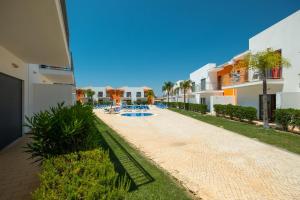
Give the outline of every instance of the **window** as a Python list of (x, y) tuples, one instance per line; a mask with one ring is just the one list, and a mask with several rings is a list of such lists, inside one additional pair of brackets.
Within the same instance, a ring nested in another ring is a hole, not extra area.
[(147, 92), (144, 92), (144, 96), (145, 98), (149, 95), (148, 94)]
[(206, 104), (206, 98), (200, 98), (200, 103), (202, 104)]
[(126, 92), (126, 97), (130, 98), (131, 96), (131, 92)]
[(195, 82), (192, 82), (192, 92), (195, 92)]
[(206, 79), (204, 78), (205, 79), (201, 79), (201, 91), (206, 90)]
[(141, 92), (137, 92), (136, 95), (136, 97), (141, 97)]
[(120, 92), (120, 97), (124, 97), (124, 92)]
[(98, 97), (103, 97), (103, 92), (101, 91), (99, 92), (98, 93)]

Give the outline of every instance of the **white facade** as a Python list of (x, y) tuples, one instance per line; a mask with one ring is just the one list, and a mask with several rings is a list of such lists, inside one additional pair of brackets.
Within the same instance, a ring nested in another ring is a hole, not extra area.
[[(23, 109), (24, 123), (25, 121), (25, 116), (32, 116), (36, 112), (47, 109), (51, 106), (53, 106), (64, 101), (66, 105), (70, 105), (74, 103), (73, 99), (74, 79), (73, 72), (69, 71), (64, 83), (60, 83), (55, 81), (55, 77), (61, 78), (65, 76), (66, 71), (62, 70), (55, 70), (55, 74), (56, 74), (53, 78), (43, 75), (45, 72), (50, 74), (54, 70), (48, 69), (41, 69), (40, 65), (34, 64), (28, 64), (24, 62), (19, 58), (4, 48), (0, 46), (0, 72), (2, 73), (16, 78), (22, 80), (23, 84), (22, 91), (23, 89)], [(38, 86), (44, 89), (42, 90), (38, 89)], [(12, 66), (13, 62), (17, 67)]]
[[(106, 87), (98, 87), (89, 86), (80, 88), (78, 89), (82, 89), (85, 90), (90, 89), (96, 93), (93, 95), (93, 99), (94, 101), (98, 101), (98, 99), (102, 99), (106, 100), (105, 99), (109, 100), (109, 97), (107, 93), (106, 92), (108, 88), (112, 88), (108, 86)], [(102, 93), (102, 97), (98, 94)]]
[[(130, 87), (124, 86), (126, 87), (121, 87), (120, 89), (124, 90), (124, 98), (127, 99), (129, 98), (132, 102), (139, 100), (137, 99), (146, 100), (147, 98), (147, 97), (144, 92), (147, 87)], [(126, 95), (129, 93), (131, 94), (131, 98), (130, 98)]]
[[(243, 59), (244, 56), (250, 52), (255, 53), (260, 51), (264, 51), (271, 47), (274, 50), (280, 50), (282, 56), (290, 62), (291, 66), (288, 68), (283, 68), (271, 73), (267, 78), (268, 87), (267, 91), (269, 95), (272, 112), (275, 108), (295, 108), (300, 109), (300, 10), (251, 38), (249, 40), (249, 50), (246, 51), (236, 56), (226, 64), (230, 64)], [(222, 80), (218, 80), (217, 71), (222, 70), (222, 66), (217, 68), (215, 63), (209, 63), (190, 74), (190, 79), (193, 83), (192, 91), (187, 92), (187, 102), (194, 103), (205, 103), (212, 109), (213, 104), (217, 103), (228, 103), (237, 104), (243, 106), (250, 106), (255, 107), (258, 111), (261, 110), (260, 101), (262, 93), (262, 82), (257, 74), (254, 70), (250, 70), (246, 71), (248, 78), (245, 82), (238, 82), (223, 86), (221, 86)], [(181, 89), (178, 89), (181, 81), (177, 81), (170, 95), (170, 102), (183, 102), (183, 93)], [(223, 97), (225, 89), (233, 89), (235, 96)], [(165, 100), (167, 99), (165, 91), (164, 96)], [(239, 71), (238, 74), (232, 74), (238, 77)], [(222, 79), (222, 75), (219, 76)]]
[[(281, 50), (281, 53), (284, 58), (287, 58), (291, 65), (289, 68), (282, 68), (282, 74), (281, 87), (277, 87), (277, 90), (268, 92), (271, 94), (277, 94), (276, 103), (276, 108), (286, 108), (291, 107), (300, 109), (300, 98), (299, 100), (300, 92), (300, 11), (298, 11), (284, 19), (253, 37), (249, 39), (249, 47), (250, 51), (254, 53), (260, 51), (266, 50), (267, 48), (271, 48), (275, 50)], [(249, 73), (249, 81), (251, 81), (253, 77), (253, 73)]]
[[(36, 112), (47, 109), (63, 101), (68, 105), (74, 104), (74, 78), (68, 44), (68, 35), (63, 10), (59, 1), (29, 1), (24, 2), (12, 0), (0, 3), (0, 61), (0, 72), (3, 77), (9, 77), (22, 83), (21, 92), (22, 124), (25, 124), (25, 116), (31, 116)], [(21, 135), (28, 130), (24, 126)], [(5, 98), (6, 95), (2, 93), (0, 98)], [(57, 67), (47, 67), (47, 65), (51, 66), (55, 65)], [(48, 13), (42, 13), (46, 9)], [(16, 15), (11, 13), (19, 13)], [(39, 63), (37, 64), (29, 64), (31, 63)]]
[(137, 101), (138, 100), (147, 100), (147, 94), (145, 94), (145, 90), (152, 90), (151, 88), (145, 87), (131, 87), (125, 86), (118, 88), (113, 88), (109, 86), (103, 87), (96, 87), (90, 86), (86, 87), (82, 87), (78, 89), (83, 89), (85, 90), (90, 89), (96, 93), (93, 95), (93, 99), (96, 103), (99, 100), (107, 101), (111, 101), (111, 99), (108, 92), (106, 91), (111, 90), (122, 90), (123, 92), (123, 97), (121, 97), (121, 100), (130, 100), (133, 102)]
[(200, 104), (204, 104), (208, 105), (208, 108), (210, 108), (210, 102), (211, 96), (218, 96), (223, 95), (223, 91), (219, 90), (218, 86), (217, 75), (217, 71), (216, 64), (214, 63), (209, 63), (195, 71), (190, 74), (190, 79), (193, 83), (192, 94), (194, 98), (194, 102)]

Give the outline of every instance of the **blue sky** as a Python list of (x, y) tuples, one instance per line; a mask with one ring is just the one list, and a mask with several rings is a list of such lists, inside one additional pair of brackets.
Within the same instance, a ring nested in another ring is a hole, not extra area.
[(221, 64), (228, 60), (233, 56), (248, 49), (248, 39), (268, 27), (300, 9), (300, 0), (182, 0), (69, 0), (67, 3), (71, 45), (74, 61), (76, 82), (77, 86), (103, 86), (110, 85), (114, 87), (127, 86), (148, 86), (154, 88), (157, 95), (161, 94), (161, 87), (164, 81), (175, 81), (181, 79), (188, 79), (189, 73), (210, 62)]

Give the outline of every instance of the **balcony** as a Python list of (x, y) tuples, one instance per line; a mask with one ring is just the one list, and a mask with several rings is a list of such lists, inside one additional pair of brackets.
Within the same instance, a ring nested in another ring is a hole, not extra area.
[(39, 73), (45, 77), (49, 80), (54, 83), (61, 84), (71, 84), (71, 85), (75, 84), (74, 73), (71, 67), (59, 67), (44, 65), (40, 65), (39, 68)]
[(266, 75), (267, 79), (282, 79), (282, 67), (277, 67), (279, 68), (274, 68), (267, 71)]
[(36, 0), (28, 0), (24, 1), (16, 0), (10, 0), (6, 1), (1, 1), (0, 12), (0, 22), (1, 32), (0, 30), (1, 45), (18, 57), (27, 63), (40, 63), (57, 66), (67, 66), (71, 65), (71, 60), (68, 43), (68, 26), (66, 12), (65, 1), (48, 0), (44, 1)]
[(195, 84), (193, 88), (192, 86), (192, 93), (203, 93), (207, 91), (208, 92), (214, 91), (218, 91), (219, 90), (218, 87), (217, 83), (213, 82), (212, 83), (208, 82), (205, 82), (205, 85), (204, 83), (200, 84)]
[[(222, 83), (222, 89), (236, 88), (248, 86), (257, 85), (261, 85), (262, 83), (262, 78), (259, 72), (255, 71), (251, 71), (253, 72), (249, 73), (249, 79), (248, 81), (248, 76), (242, 81), (241, 82), (241, 77), (236, 78), (232, 78), (231, 81), (229, 81), (225, 82), (223, 78)], [(282, 68), (280, 67), (276, 68), (274, 68), (269, 70), (266, 72), (266, 76), (268, 84), (274, 85), (274, 84), (278, 85), (282, 85), (283, 84), (282, 73)]]

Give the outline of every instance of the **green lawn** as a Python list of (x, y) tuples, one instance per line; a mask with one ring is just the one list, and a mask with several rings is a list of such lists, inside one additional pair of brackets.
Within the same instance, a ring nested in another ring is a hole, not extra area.
[(254, 124), (249, 124), (244, 122), (232, 121), (231, 120), (219, 117), (207, 115), (203, 115), (190, 111), (183, 110), (175, 108), (170, 108), (168, 109), (198, 120), (226, 129), (234, 132), (251, 138), (255, 138), (260, 141), (269, 144), (282, 148), (295, 153), (300, 154), (300, 136), (295, 134), (290, 133), (276, 130), (272, 129), (267, 130), (260, 126), (252, 125)]
[(138, 150), (134, 148), (130, 145), (112, 129), (99, 119), (96, 123), (100, 134), (99, 139), (103, 148), (109, 149), (111, 156), (111, 158), (115, 165), (118, 171), (121, 173), (125, 172), (131, 179), (134, 184), (133, 185), (127, 199), (133, 200), (137, 199), (138, 200), (144, 199), (142, 200), (169, 200), (178, 199), (182, 200), (193, 199), (193, 196), (189, 193), (162, 169), (155, 165), (149, 160), (141, 154)]

